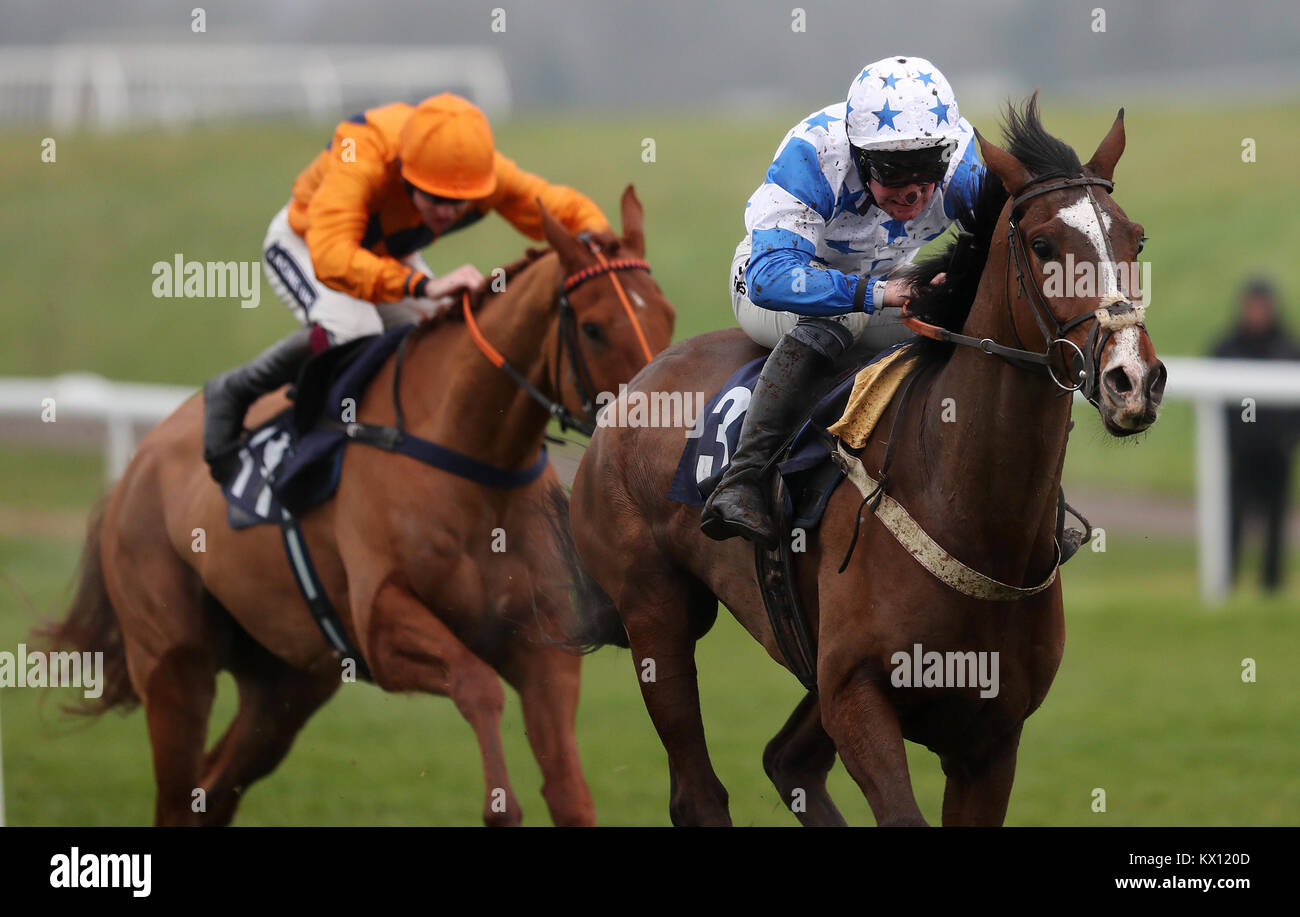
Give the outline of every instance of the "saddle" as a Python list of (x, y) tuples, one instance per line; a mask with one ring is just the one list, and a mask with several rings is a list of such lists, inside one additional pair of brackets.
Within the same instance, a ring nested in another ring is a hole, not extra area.
[(284, 511), (299, 515), (331, 498), (337, 488), (345, 436), (329, 427), (339, 423), (347, 398), (357, 405), (374, 376), (411, 331), (413, 326), (403, 326), (379, 335), (363, 337), (323, 351), (307, 361), (290, 393), (293, 404), (253, 430), (240, 454), (240, 465), (231, 478), (222, 483), (229, 524), (236, 529), (281, 521)]
[[(327, 408), (326, 400), (332, 386), (364, 353), (367, 347), (375, 341), (375, 336), (366, 336), (338, 345), (330, 347), (312, 357), (303, 367), (297, 381), (287, 394), (294, 403), (293, 415), (294, 428), (300, 436), (310, 432), (325, 415)], [(330, 415), (337, 415), (336, 409)]]

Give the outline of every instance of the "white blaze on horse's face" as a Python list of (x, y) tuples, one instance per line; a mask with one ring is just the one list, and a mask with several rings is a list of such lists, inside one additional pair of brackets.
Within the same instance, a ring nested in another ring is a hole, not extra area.
[[(1135, 430), (1150, 424), (1143, 418), (1147, 411), (1147, 369), (1142, 360), (1140, 350), (1140, 329), (1132, 324), (1115, 330), (1105, 363), (1099, 370), (1101, 383), (1099, 387), (1103, 401), (1109, 409), (1109, 420), (1123, 430)], [(1117, 268), (1107, 241), (1112, 221), (1109, 214), (1101, 210), (1104, 229), (1097, 216), (1100, 208), (1094, 207), (1092, 199), (1085, 193), (1078, 201), (1058, 211), (1061, 221), (1079, 232), (1092, 248), (1099, 303), (1103, 305), (1130, 299), (1128, 294), (1119, 289)]]
[(1095, 254), (1093, 261), (1096, 267), (1097, 285), (1097, 293), (1103, 300), (1119, 295), (1117, 270), (1113, 260), (1106, 256), (1108, 247), (1105, 243), (1104, 232), (1109, 230), (1109, 215), (1104, 215), (1107, 223), (1105, 231), (1098, 222), (1095, 210), (1089, 198), (1085, 194), (1080, 200), (1059, 211), (1059, 217), (1067, 225), (1081, 233), (1090, 244)]

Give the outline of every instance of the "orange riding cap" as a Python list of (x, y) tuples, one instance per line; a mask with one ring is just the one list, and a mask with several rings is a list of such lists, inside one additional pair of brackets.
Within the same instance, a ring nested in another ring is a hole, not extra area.
[(488, 120), (481, 110), (459, 96), (445, 93), (421, 102), (408, 117), (399, 135), (398, 146), (402, 177), (416, 187), (432, 195), (459, 200), (476, 200), (490, 195), (496, 188), (494, 161), (495, 146)]
[[(288, 217), (291, 228), (306, 240), (318, 279), (327, 286), (374, 303), (396, 301), (410, 296), (424, 275), (397, 260), (434, 242), (434, 236), (411, 202), (403, 183), (403, 171), (414, 185), (448, 197), (474, 200), (470, 209), (448, 232), (467, 226), (494, 209), (530, 239), (543, 239), (539, 200), (571, 232), (610, 230), (605, 216), (593, 201), (569, 187), (554, 185), (517, 167), (513, 161), (494, 150), (486, 119), (471, 104), (447, 93), (427, 100), (417, 108), (401, 102), (371, 109), (339, 124), (330, 143), (295, 180)], [(399, 156), (407, 123), (413, 128), (405, 136), (405, 151), (416, 151), (418, 159), (406, 165)], [(439, 114), (450, 116), (451, 125), (438, 123)], [(486, 143), (486, 149), (473, 147), (474, 143)]]

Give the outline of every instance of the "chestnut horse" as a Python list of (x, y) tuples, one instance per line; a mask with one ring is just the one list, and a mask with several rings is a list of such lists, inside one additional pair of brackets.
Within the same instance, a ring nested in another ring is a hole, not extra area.
[[(799, 597), (816, 642), (816, 690), (807, 694), (762, 755), (765, 770), (802, 824), (844, 824), (824, 782), (837, 753), (864, 792), (879, 825), (925, 824), (910, 783), (904, 739), (924, 744), (939, 755), (946, 778), (943, 824), (1002, 824), (1006, 814), (1023, 722), (1044, 700), (1063, 653), (1064, 621), (1054, 533), (1072, 400), (1061, 390), (1084, 374), (1106, 430), (1117, 437), (1143, 430), (1154, 421), (1166, 374), (1141, 323), (1142, 308), (1114, 283), (1116, 263), (1134, 260), (1143, 234), (1106, 192), (1124, 145), (1122, 112), (1086, 167), (1068, 146), (1043, 131), (1033, 98), (1022, 111), (1008, 111), (1008, 151), (978, 138), (988, 173), (975, 211), (960, 221), (974, 236), (974, 257), (954, 258), (959, 246), (914, 267), (913, 326), (943, 340), (922, 340), (910, 396), (895, 396), (859, 457), (874, 475), (893, 440), (887, 490), (940, 545), (967, 566), (1005, 584), (1052, 584), (1028, 598), (993, 600), (962, 594), (920, 565), (847, 483), (835, 491), (821, 523), (794, 558)], [(693, 644), (712, 626), (719, 600), (776, 660), (784, 664), (755, 579), (755, 548), (738, 538), (716, 543), (700, 533), (700, 510), (666, 499), (683, 443), (680, 429), (602, 426), (593, 437), (574, 483), (570, 516), (586, 630), (574, 635), (574, 643), (630, 645), (633, 664), (654, 660), (655, 679), (637, 681), (670, 765), (670, 813), (674, 824), (729, 825), (728, 797), (710, 762), (700, 712)], [(765, 352), (736, 329), (680, 341), (638, 374), (629, 389), (642, 392), (717, 391), (736, 369)], [(1000, 679), (991, 698), (973, 686), (902, 686), (893, 679), (897, 652), (910, 654), (917, 643), (926, 651), (1000, 654)], [(1047, 268), (1071, 255), (1100, 269), (1104, 287), (1042, 297)], [(843, 573), (838, 573), (857, 526), (861, 532)]]
[[(106, 653), (107, 686), (97, 710), (143, 702), (153, 749), (157, 824), (227, 824), (246, 788), (278, 766), (304, 722), (341, 686), (341, 666), (303, 603), (274, 524), (234, 531), (227, 525), (225, 501), (201, 457), (202, 397), (196, 395), (149, 433), (89, 530), (79, 591), (67, 619), (48, 631), (57, 642)], [(496, 490), (402, 456), (364, 445), (348, 445), (335, 498), (302, 516), (301, 525), (322, 584), (380, 689), (449, 695), (477, 735), (487, 789), (483, 820), (492, 825), (519, 824), (522, 813), (507, 776), (499, 730), (505, 698), (498, 673), (518, 691), (529, 741), (543, 773), (543, 795), (555, 824), (591, 825), (596, 817), (574, 739), (581, 659), (554, 642), (571, 617), (566, 578), (544, 515), (546, 493), (559, 486), (552, 466), (529, 486)], [(641, 206), (630, 186), (622, 196), (622, 238), (599, 234), (586, 246), (544, 213), (544, 233), (553, 251), (538, 253), (479, 308), (477, 328), (461, 322), (426, 323), (413, 332), (400, 381), (406, 431), (503, 469), (527, 468), (537, 460), (551, 413), (484, 355), (494, 347), (541, 395), (578, 416), (592, 397), (580, 377), (600, 391), (614, 391), (671, 340), (675, 312), (649, 274), (603, 257), (640, 259), (644, 252)], [(217, 673), (229, 670), (238, 684), (239, 710), (223, 738), (203, 753)], [(390, 357), (361, 400), (356, 420), (392, 425), (394, 359)], [(561, 356), (560, 283), (574, 277), (568, 345), (586, 369)], [(252, 425), (286, 408), (287, 398), (279, 392), (261, 399), (248, 415)], [(198, 528), (206, 532), (206, 551), (191, 550)], [(195, 789), (204, 790), (206, 811), (194, 812)]]

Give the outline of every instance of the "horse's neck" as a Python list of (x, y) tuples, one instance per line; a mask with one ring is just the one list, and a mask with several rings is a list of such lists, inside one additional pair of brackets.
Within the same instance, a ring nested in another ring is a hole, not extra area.
[[(408, 432), (504, 468), (520, 467), (535, 460), (550, 414), (480, 351), (463, 322), (453, 322), (431, 332), (408, 353), (400, 390)], [(559, 280), (559, 262), (550, 254), (509, 280), (507, 290), (491, 299), (475, 316), (484, 338), (541, 391), (550, 395), (546, 369), (545, 345), (556, 313), (553, 307), (554, 291)]]
[[(922, 414), (923, 469), (926, 498), (931, 512), (941, 514), (963, 542), (958, 553), (976, 560), (985, 572), (1016, 584), (1042, 575), (1051, 561), (1052, 544), (1048, 532), (1053, 530), (1072, 402), (1047, 377), (1016, 368), (1002, 359), (959, 345), (930, 385)], [(963, 333), (1015, 346), (1001, 275), (995, 267), (984, 276)]]

